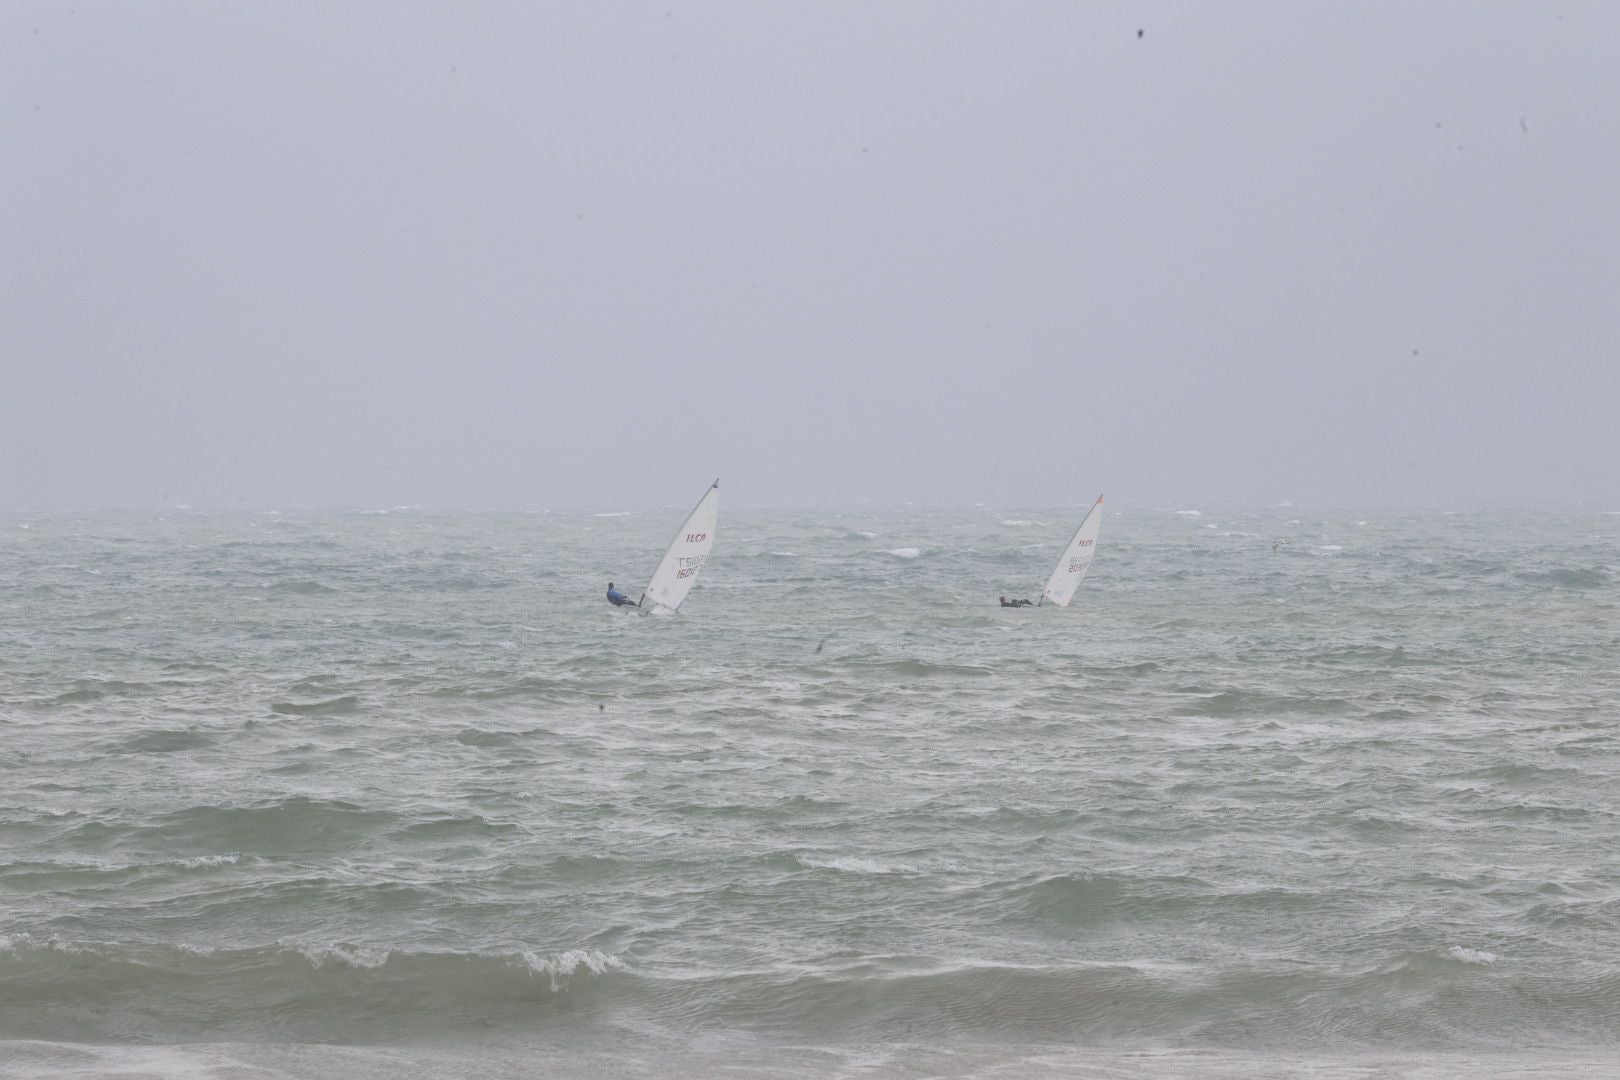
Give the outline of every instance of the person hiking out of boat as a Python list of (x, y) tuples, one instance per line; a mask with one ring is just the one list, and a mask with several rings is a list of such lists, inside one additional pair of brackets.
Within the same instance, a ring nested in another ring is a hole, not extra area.
[(630, 601), (628, 597), (620, 591), (616, 589), (613, 582), (608, 581), (607, 599), (613, 606), (618, 607), (627, 605), (632, 606), (639, 606), (639, 603)]
[(1033, 606), (1032, 602), (1026, 599), (1020, 599), (1009, 601), (1004, 595), (999, 598), (1001, 607), (1014, 607)]

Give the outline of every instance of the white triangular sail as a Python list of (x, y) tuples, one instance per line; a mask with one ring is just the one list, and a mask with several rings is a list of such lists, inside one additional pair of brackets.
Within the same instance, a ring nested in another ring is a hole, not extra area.
[(1103, 498), (1099, 496), (1084, 519), (1056, 566), (1042, 594), (1040, 605), (1050, 602), (1060, 606), (1068, 606), (1081, 580), (1089, 568), (1094, 555), (1100, 527)]
[(718, 496), (718, 479), (705, 493), (680, 529), (655, 570), (642, 598), (642, 612), (651, 610), (676, 611), (692, 587), (712, 548), (717, 524)]

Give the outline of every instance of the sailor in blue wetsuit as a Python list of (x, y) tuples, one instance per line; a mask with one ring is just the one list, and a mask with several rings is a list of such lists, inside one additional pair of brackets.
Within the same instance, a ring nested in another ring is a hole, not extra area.
[(607, 597), (608, 601), (616, 607), (627, 606), (639, 606), (639, 603), (630, 601), (627, 596), (615, 588), (614, 584), (610, 581), (608, 584)]

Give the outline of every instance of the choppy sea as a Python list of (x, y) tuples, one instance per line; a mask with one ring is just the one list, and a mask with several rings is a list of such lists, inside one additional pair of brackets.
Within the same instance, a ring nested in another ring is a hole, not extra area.
[(638, 590), (687, 510), (444, 514), (425, 510), (0, 514), (0, 1077), (1339, 1077), (1620, 1076), (1620, 507), (1415, 510), (1108, 505), (1096, 558), (1070, 609), (1002, 610), (997, 595), (1035, 597), (1090, 499), (1068, 506), (729, 511), (722, 496), (718, 544), (679, 616), (626, 616), (603, 601), (607, 579)]

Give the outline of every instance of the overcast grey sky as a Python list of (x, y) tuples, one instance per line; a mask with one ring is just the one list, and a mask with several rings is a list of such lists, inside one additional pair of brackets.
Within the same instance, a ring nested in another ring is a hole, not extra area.
[(0, 7), (0, 506), (624, 506), (690, 503), (716, 474), (732, 504), (938, 501), (1044, 505), (1109, 500), (1420, 502), (1620, 499), (1620, 3), (1581, 3), (394, 3), (7, 3)]

